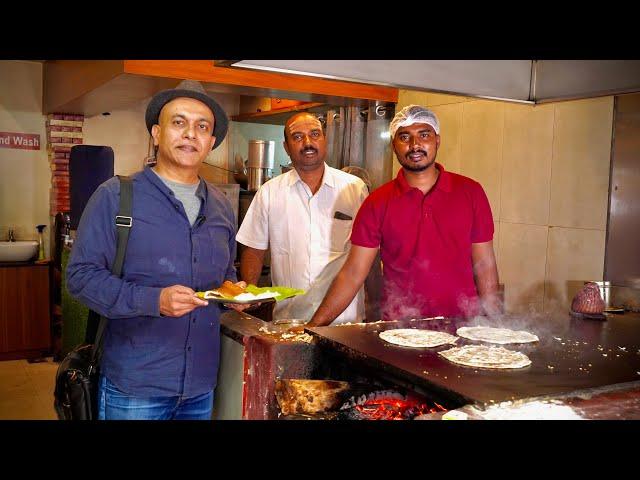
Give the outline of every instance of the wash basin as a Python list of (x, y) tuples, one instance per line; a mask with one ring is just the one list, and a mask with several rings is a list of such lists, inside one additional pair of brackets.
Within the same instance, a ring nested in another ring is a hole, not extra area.
[(0, 244), (0, 262), (19, 262), (31, 260), (38, 252), (38, 241), (17, 241), (13, 242), (3, 241)]

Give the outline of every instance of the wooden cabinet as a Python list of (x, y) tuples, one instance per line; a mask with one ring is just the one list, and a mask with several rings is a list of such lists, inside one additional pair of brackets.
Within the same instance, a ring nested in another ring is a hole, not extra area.
[(0, 265), (0, 360), (39, 357), (48, 352), (50, 348), (51, 297), (50, 290), (50, 263), (43, 264), (8, 264)]

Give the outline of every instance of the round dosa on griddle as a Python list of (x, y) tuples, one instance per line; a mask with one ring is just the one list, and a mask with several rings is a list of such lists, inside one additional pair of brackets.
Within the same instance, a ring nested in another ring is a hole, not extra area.
[(437, 353), (453, 363), (479, 368), (500, 369), (514, 369), (526, 367), (532, 363), (527, 356), (520, 352), (509, 350), (502, 347), (479, 345), (468, 345), (460, 347), (455, 347)]
[(456, 334), (461, 337), (468, 339), (498, 344), (523, 343), (527, 343), (539, 341), (537, 336), (526, 331), (517, 331), (504, 328), (498, 328), (482, 326), (477, 326), (473, 327), (462, 327), (457, 329)]
[(395, 345), (418, 348), (425, 348), (434, 347), (446, 344), (454, 344), (459, 338), (445, 332), (422, 329), (393, 329), (381, 332), (379, 335), (382, 340)]

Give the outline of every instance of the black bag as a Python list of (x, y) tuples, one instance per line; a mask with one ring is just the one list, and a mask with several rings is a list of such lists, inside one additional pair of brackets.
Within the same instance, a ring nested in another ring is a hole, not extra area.
[(92, 361), (93, 344), (82, 344), (69, 353), (60, 364), (57, 371), (54, 395), (55, 399), (54, 405), (58, 418), (62, 420), (91, 420), (97, 418), (97, 400), (99, 371), (97, 362)]
[[(57, 369), (54, 392), (54, 406), (59, 420), (93, 420), (98, 418), (98, 397), (99, 366), (103, 336), (107, 321), (106, 317), (100, 317), (99, 323), (95, 329), (97, 313), (90, 311), (88, 321), (85, 343), (76, 347), (62, 360)], [(120, 278), (124, 260), (129, 231), (132, 225), (132, 183), (130, 178), (119, 176), (121, 188), (119, 213), (115, 220), (117, 228), (117, 248), (112, 273)]]

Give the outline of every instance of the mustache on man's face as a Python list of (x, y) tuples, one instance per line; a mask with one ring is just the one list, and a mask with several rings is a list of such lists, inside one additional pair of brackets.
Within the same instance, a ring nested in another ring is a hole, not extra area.
[(307, 152), (311, 152), (318, 153), (318, 151), (316, 148), (309, 146), (307, 147), (305, 147), (302, 149), (300, 151), (301, 154), (305, 154)]
[(426, 158), (428, 155), (426, 151), (422, 149), (417, 149), (419, 150), (413, 150), (406, 153), (405, 157), (408, 159), (410, 155), (417, 153), (422, 153)]

